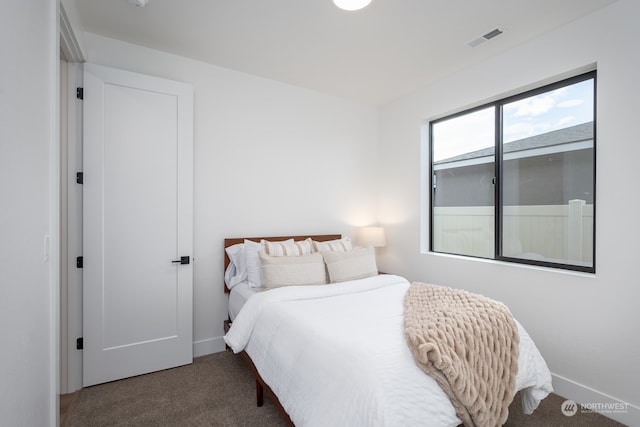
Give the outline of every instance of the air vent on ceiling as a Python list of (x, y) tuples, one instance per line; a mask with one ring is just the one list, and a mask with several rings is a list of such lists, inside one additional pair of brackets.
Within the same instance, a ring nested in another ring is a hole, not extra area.
[(475, 38), (467, 42), (466, 44), (471, 47), (476, 47), (481, 44), (503, 33), (505, 31), (501, 28), (497, 26), (496, 28), (490, 31), (485, 34)]

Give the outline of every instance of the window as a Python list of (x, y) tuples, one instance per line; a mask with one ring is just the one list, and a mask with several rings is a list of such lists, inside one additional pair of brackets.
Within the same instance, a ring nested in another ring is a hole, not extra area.
[(590, 272), (595, 272), (595, 97), (596, 75), (594, 71), (433, 121), (429, 123), (431, 160), (430, 177), (431, 204), (430, 223), (430, 251)]

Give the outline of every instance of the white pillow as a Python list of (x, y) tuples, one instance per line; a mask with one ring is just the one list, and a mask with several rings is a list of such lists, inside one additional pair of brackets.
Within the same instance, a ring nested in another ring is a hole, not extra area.
[(352, 248), (351, 239), (348, 237), (342, 237), (344, 238), (328, 241), (322, 241), (324, 242), (316, 241), (312, 241), (313, 251), (316, 252), (322, 252), (345, 251), (350, 251)]
[(371, 246), (358, 248), (349, 251), (323, 251), (322, 255), (325, 261), (329, 277), (331, 283), (360, 279), (377, 275), (378, 273), (375, 257), (375, 249)]
[(305, 240), (295, 242), (292, 240), (273, 242), (265, 240), (261, 240), (262, 251), (269, 256), (301, 256), (311, 254), (311, 239), (309, 238)]
[[(262, 281), (262, 276), (260, 260), (258, 254), (262, 248), (262, 244), (260, 243), (244, 239), (245, 256), (247, 273), (247, 280), (250, 286), (255, 288), (259, 288), (263, 286)], [(284, 242), (293, 243), (293, 239), (290, 239)]]
[(258, 255), (261, 248), (260, 243), (255, 242), (245, 239), (244, 242), (247, 276), (247, 280), (250, 286), (255, 288), (262, 287), (262, 279), (260, 261)]
[(238, 284), (244, 281), (247, 281), (248, 277), (246, 264), (245, 245), (241, 243), (224, 248), (230, 260), (230, 262), (225, 272), (225, 282), (228, 289), (231, 289)]
[(322, 255), (319, 253), (301, 256), (270, 256), (260, 251), (259, 256), (261, 262), (263, 282), (265, 288), (273, 288), (285, 286), (300, 285), (318, 285), (327, 283), (326, 278), (325, 266)]

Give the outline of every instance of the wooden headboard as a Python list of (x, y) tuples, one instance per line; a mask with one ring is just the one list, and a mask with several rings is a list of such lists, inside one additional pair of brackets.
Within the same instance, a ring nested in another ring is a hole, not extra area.
[[(252, 237), (230, 238), (224, 239), (224, 249), (235, 244), (242, 243), (247, 240), (258, 242), (262, 240), (277, 241), (281, 241), (290, 239), (294, 239), (296, 241), (304, 240), (310, 238), (316, 241), (325, 241), (334, 240), (342, 238), (342, 234), (328, 234), (324, 235), (307, 235), (285, 236)], [(230, 260), (225, 250), (223, 250), (224, 254), (224, 265), (223, 274), (230, 262)], [(223, 279), (224, 288), (224, 292), (228, 293), (229, 291)]]

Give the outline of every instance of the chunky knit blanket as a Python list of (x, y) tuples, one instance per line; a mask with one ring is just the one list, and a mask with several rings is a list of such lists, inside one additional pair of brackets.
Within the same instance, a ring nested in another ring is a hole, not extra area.
[(404, 302), (405, 330), (406, 339), (418, 366), (435, 379), (450, 398), (458, 416), (466, 426), (502, 426), (508, 418), (508, 407), (514, 398), (517, 369), (519, 337), (517, 327), (508, 308), (501, 303), (486, 297), (446, 287), (414, 282), (407, 291)]

